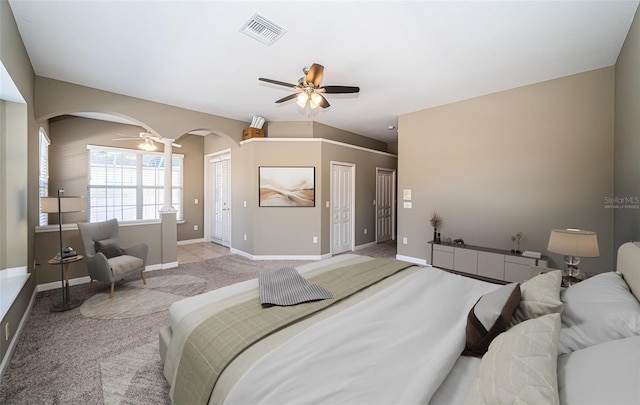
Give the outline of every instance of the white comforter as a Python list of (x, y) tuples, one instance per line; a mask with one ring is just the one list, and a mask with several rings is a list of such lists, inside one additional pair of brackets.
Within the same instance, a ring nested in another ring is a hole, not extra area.
[(261, 358), (238, 381), (227, 396), (225, 404), (299, 404), (303, 403), (396, 404), (416, 404), (428, 402), (454, 365), (464, 347), (466, 318), (470, 309), (481, 295), (494, 289), (498, 286), (431, 268), (425, 268), (370, 297), (308, 328)]

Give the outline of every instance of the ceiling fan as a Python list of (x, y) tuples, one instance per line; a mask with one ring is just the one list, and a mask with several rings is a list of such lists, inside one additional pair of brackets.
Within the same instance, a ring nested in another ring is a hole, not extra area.
[(280, 81), (264, 78), (258, 78), (262, 81), (295, 89), (299, 93), (292, 94), (276, 101), (275, 103), (281, 103), (292, 99), (297, 98), (297, 104), (304, 108), (308, 101), (312, 109), (319, 107), (326, 108), (331, 106), (323, 94), (335, 94), (358, 93), (361, 88), (354, 86), (339, 86), (335, 85), (325, 86), (319, 86), (322, 80), (324, 67), (319, 64), (315, 63), (308, 67), (303, 68), (303, 73), (306, 75), (298, 80), (298, 84), (292, 84)]
[[(157, 147), (153, 141), (163, 143), (164, 139), (160, 136), (156, 136), (148, 132), (140, 132), (138, 137), (131, 137), (117, 138), (112, 141), (137, 141), (141, 138), (144, 139), (142, 143), (138, 145), (139, 148), (146, 151), (153, 151), (157, 149)], [(176, 143), (172, 143), (172, 146), (181, 149), (182, 145)]]

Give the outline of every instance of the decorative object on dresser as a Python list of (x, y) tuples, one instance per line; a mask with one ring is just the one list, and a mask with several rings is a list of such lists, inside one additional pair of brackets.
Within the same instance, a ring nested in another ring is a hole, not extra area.
[(443, 221), (441, 216), (440, 215), (437, 211), (434, 211), (431, 215), (430, 219), (429, 221), (434, 230), (433, 241), (435, 243), (441, 243), (440, 236), (439, 232), (438, 234), (438, 230), (442, 225)]
[[(74, 196), (64, 196), (64, 189), (57, 190), (57, 197), (41, 197), (40, 201), (42, 213), (58, 213), (59, 243), (59, 252), (57, 256), (49, 261), (50, 264), (59, 264), (60, 268), (62, 288), (62, 302), (58, 305), (54, 305), (51, 310), (55, 312), (60, 312), (75, 308), (82, 303), (78, 300), (71, 300), (69, 296), (68, 274), (65, 276), (68, 265), (71, 261), (77, 261), (82, 260), (72, 248), (63, 248), (62, 227), (62, 213), (79, 212), (84, 211), (85, 207), (84, 197)], [(65, 286), (65, 279), (67, 281)]]
[(553, 229), (551, 232), (548, 245), (548, 250), (555, 253), (565, 254), (564, 260), (567, 266), (567, 270), (566, 274), (571, 277), (575, 277), (579, 272), (578, 266), (580, 262), (580, 257), (599, 257), (599, 251), (596, 233), (591, 231), (570, 228), (568, 229)]
[(511, 252), (516, 254), (520, 254), (522, 253), (520, 249), (520, 243), (524, 236), (524, 234), (523, 233), (519, 231), (514, 235), (511, 236), (511, 238), (513, 245)]

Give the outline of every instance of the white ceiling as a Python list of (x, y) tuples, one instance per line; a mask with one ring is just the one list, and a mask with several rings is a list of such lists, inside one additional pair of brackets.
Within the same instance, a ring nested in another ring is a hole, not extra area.
[[(395, 141), (397, 134), (387, 128), (396, 125), (399, 115), (486, 94), (615, 64), (639, 1), (205, 1), (112, 1), (9, 0), (30, 59), (37, 75), (250, 122), (253, 114), (264, 116), (269, 121), (314, 121), (386, 141)], [(291, 93), (289, 89), (257, 81), (259, 76), (296, 84), (303, 67), (317, 62), (325, 66), (323, 85), (354, 85), (362, 88), (358, 95), (327, 95), (331, 108), (303, 111), (292, 101), (277, 105), (273, 102)], [(238, 31), (256, 11), (289, 31), (272, 46), (267, 46)]]

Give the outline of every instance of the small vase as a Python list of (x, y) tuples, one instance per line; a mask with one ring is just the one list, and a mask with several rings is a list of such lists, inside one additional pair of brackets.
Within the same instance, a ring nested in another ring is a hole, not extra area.
[(437, 234), (437, 230), (438, 229), (434, 228), (433, 241), (433, 242), (437, 244), (438, 243), (439, 243), (437, 235), (439, 234)]
[(437, 234), (437, 243), (440, 244), (441, 242), (441, 236), (439, 232)]

